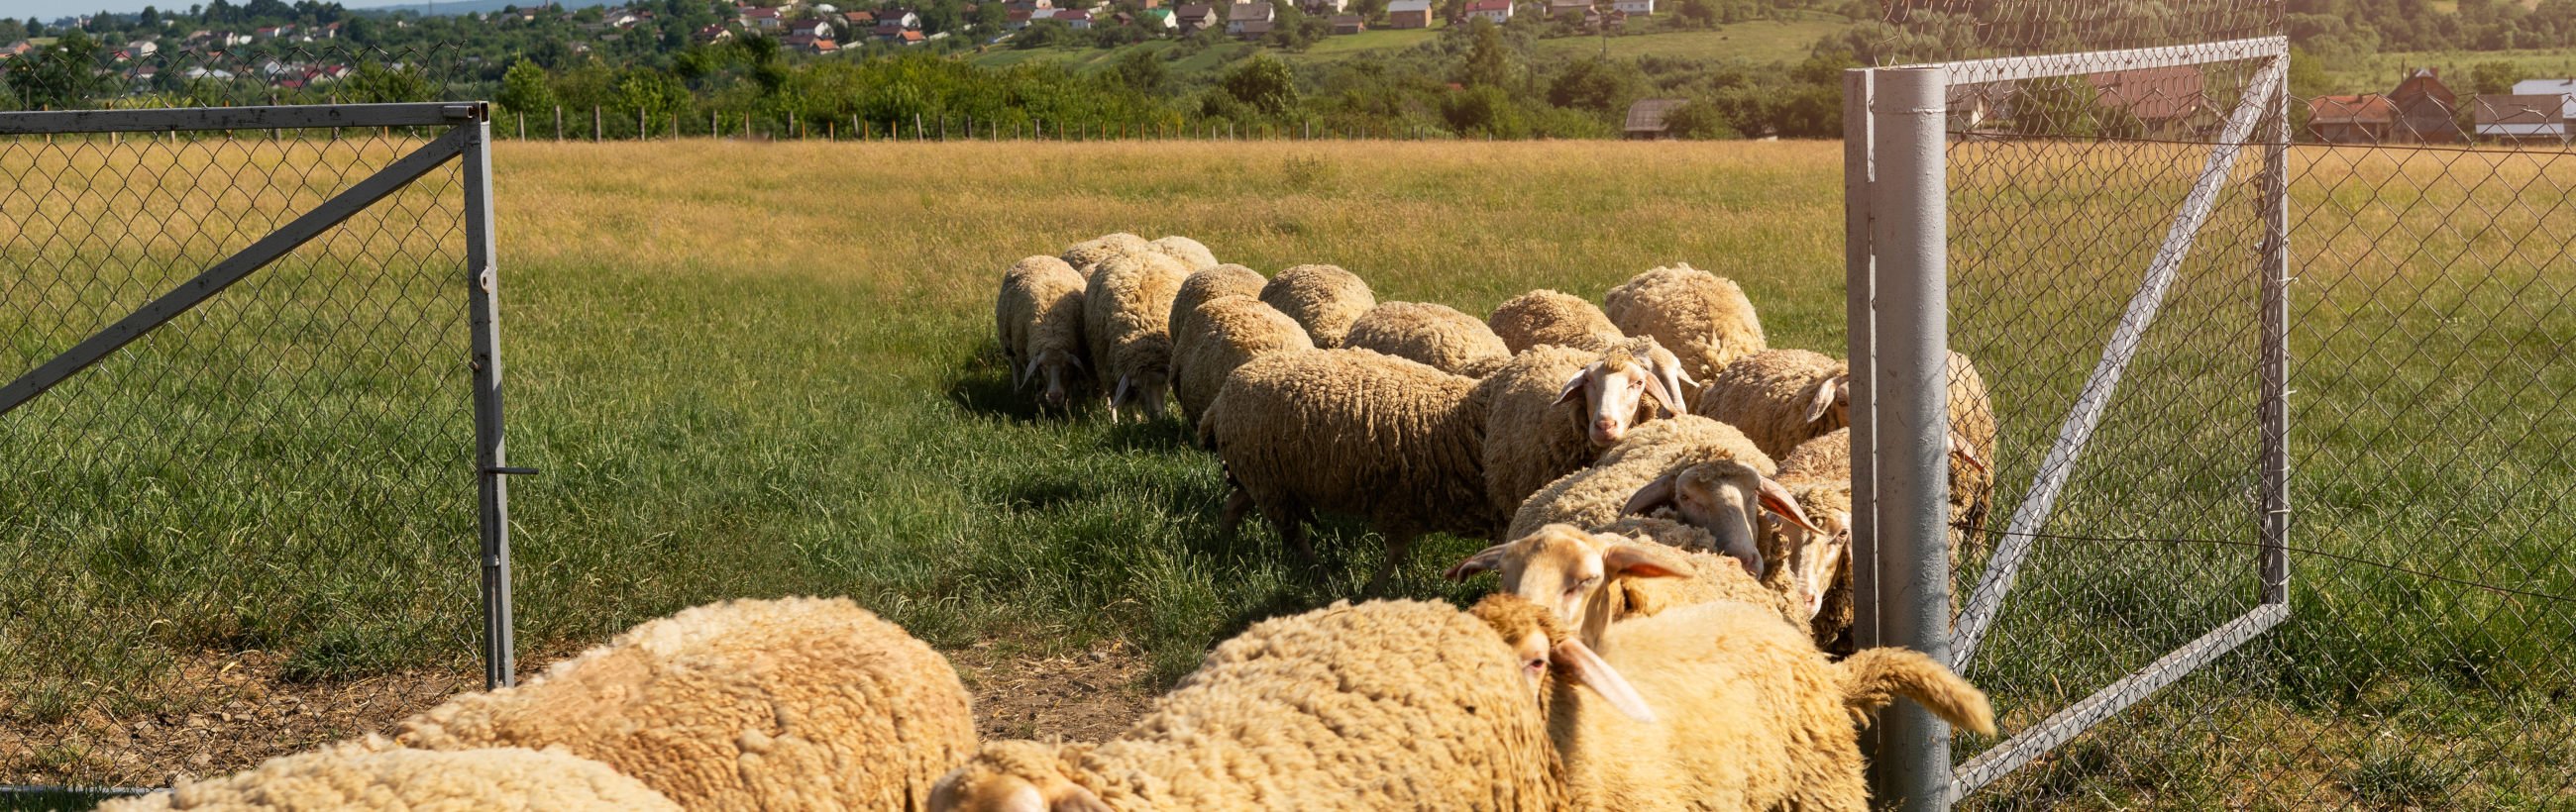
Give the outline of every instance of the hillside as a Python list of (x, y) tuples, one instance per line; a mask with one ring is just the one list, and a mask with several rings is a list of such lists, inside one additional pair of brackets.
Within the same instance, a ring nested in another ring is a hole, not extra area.
[[(1604, 37), (1586, 36), (1538, 38), (1530, 50), (1542, 60), (1559, 61), (1604, 52), (1615, 58), (1632, 59), (1647, 57), (1685, 59), (1716, 63), (1735, 61), (1759, 65), (1796, 61), (1806, 56), (1812, 44), (1849, 24), (1838, 20), (1756, 21), (1728, 24), (1714, 31), (1674, 31)], [(1170, 73), (1187, 81), (1258, 53), (1269, 53), (1301, 67), (1370, 55), (1391, 55), (1432, 41), (1440, 35), (1441, 29), (1382, 30), (1327, 38), (1301, 52), (1248, 43), (1228, 41), (1165, 64)], [(1079, 72), (1104, 70), (1133, 49), (1160, 53), (1179, 46), (1173, 41), (1152, 41), (1113, 48), (1059, 46), (1016, 50), (1006, 41), (970, 58), (975, 64), (991, 67), (1037, 62), (1059, 64)]]

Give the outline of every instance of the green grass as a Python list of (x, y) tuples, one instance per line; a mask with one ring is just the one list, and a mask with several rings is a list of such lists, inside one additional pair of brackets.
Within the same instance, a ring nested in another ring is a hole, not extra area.
[(1796, 62), (1805, 58), (1816, 41), (1850, 26), (1847, 20), (1804, 20), (1782, 21), (1758, 20), (1726, 25), (1715, 31), (1668, 32), (1608, 37), (1564, 37), (1539, 40), (1535, 50), (1542, 55), (1572, 58), (1602, 53), (1606, 44), (1607, 53), (1615, 58), (1633, 59), (1650, 57), (1718, 62), (1741, 62), (1759, 65)]
[[(1787, 21), (1758, 20), (1728, 25), (1716, 31), (1666, 32), (1607, 37), (1606, 51), (1614, 57), (1630, 60), (1647, 57), (1765, 65), (1802, 60), (1814, 42), (1849, 25), (1845, 20), (1804, 19)], [(1431, 41), (1441, 34), (1437, 25), (1432, 29), (1374, 30), (1359, 34), (1327, 37), (1304, 51), (1290, 51), (1244, 42), (1223, 42), (1166, 64), (1167, 69), (1179, 77), (1211, 78), (1223, 67), (1255, 53), (1267, 53), (1299, 66), (1319, 66), (1365, 54), (1390, 55)], [(1176, 44), (1159, 40), (1111, 49), (1062, 46), (1020, 50), (1003, 45), (969, 58), (990, 68), (1025, 63), (1054, 63), (1079, 72), (1105, 70), (1130, 49), (1168, 50)], [(1572, 59), (1602, 53), (1606, 39), (1594, 36), (1544, 37), (1533, 45), (1533, 55), (1544, 60)]]
[[(999, 268), (1106, 231), (1190, 235), (1258, 270), (1329, 261), (1364, 274), (1383, 300), (1441, 301), (1474, 314), (1537, 286), (1592, 296), (1638, 270), (1683, 260), (1743, 282), (1775, 345), (1841, 351), (1843, 334), (1839, 145), (1815, 143), (1222, 144), (506, 144), (498, 156), (512, 461), (545, 471), (512, 483), (523, 648), (561, 652), (678, 608), (725, 597), (846, 593), (940, 647), (1062, 654), (1114, 637), (1144, 652), (1157, 688), (1243, 624), (1350, 596), (1380, 559), (1379, 539), (1345, 521), (1318, 534), (1328, 566), (1310, 573), (1256, 526), (1234, 540), (1214, 532), (1222, 475), (1175, 427), (1038, 415), (992, 359), (989, 296)], [(419, 665), (469, 667), (475, 619), (459, 349), (317, 330), (344, 312), (454, 318), (453, 239), (418, 205), (362, 229), (422, 221), (433, 231), (314, 245), (241, 304), (128, 354), (0, 423), (0, 611), (0, 730), (65, 739), (200, 699), (181, 667), (204, 651), (284, 652), (288, 678), (325, 683)], [(2542, 236), (2569, 233), (2569, 208), (2517, 204), (2516, 193), (2576, 187), (2576, 159), (2510, 153), (2383, 153), (2295, 149), (2294, 541), (2303, 547), (2549, 594), (2576, 594), (2568, 451), (2572, 273)], [(2301, 553), (2289, 623), (1977, 796), (1984, 806), (2051, 808), (2567, 807), (2576, 610)], [(2037, 463), (2202, 154), (2126, 143), (2077, 151), (1997, 143), (1954, 147), (1952, 343), (1977, 358), (2002, 414), (1999, 524)], [(2220, 204), (2047, 531), (2073, 537), (2251, 539), (2254, 211), (2249, 163)], [(2008, 731), (2021, 730), (2253, 605), (2252, 551), (2234, 545), (2041, 541), (1972, 675), (1994, 696)], [(115, 288), (0, 287), (13, 312), (113, 314), (233, 245), (173, 201), (101, 193), (148, 180), (174, 191), (221, 174), (167, 156), (0, 146), (0, 173), (65, 189), (30, 210), (82, 214), (0, 222), (0, 264), (109, 270)], [(43, 755), (12, 759), (0, 781), (152, 780), (145, 767)], [(1436, 572), (1481, 541), (1434, 535), (1399, 572), (1400, 594), (1463, 599)], [(255, 225), (329, 192), (339, 171), (213, 208)], [(241, 142), (222, 153), (280, 167), (347, 165), (352, 149)], [(84, 328), (39, 317), (0, 337), (21, 366)], [(333, 284), (339, 267), (382, 269), (417, 283), (400, 294)], [(335, 387), (301, 380), (317, 363)]]

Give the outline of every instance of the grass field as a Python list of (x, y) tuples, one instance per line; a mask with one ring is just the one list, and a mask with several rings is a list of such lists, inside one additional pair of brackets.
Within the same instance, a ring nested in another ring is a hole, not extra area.
[[(1728, 25), (1716, 31), (1667, 32), (1608, 37), (1551, 37), (1536, 40), (1532, 55), (1553, 60), (1578, 58), (1605, 52), (1616, 58), (1631, 60), (1650, 57), (1764, 65), (1802, 60), (1816, 41), (1849, 25), (1847, 20), (1799, 20), (1783, 21), (1759, 20)], [(1212, 76), (1219, 68), (1257, 53), (1269, 53), (1296, 65), (1316, 65), (1367, 54), (1391, 54), (1432, 40), (1440, 33), (1435, 29), (1376, 30), (1354, 35), (1327, 37), (1302, 53), (1233, 41), (1205, 49), (1166, 65), (1173, 74), (1185, 77)], [(1167, 41), (1154, 41), (1112, 49), (1085, 47), (1053, 47), (1017, 50), (1005, 44), (970, 58), (976, 63), (994, 67), (1033, 62), (1053, 62), (1077, 71), (1105, 70), (1130, 49), (1169, 50), (1174, 44)]]
[[(1840, 351), (1843, 334), (1839, 144), (1513, 142), (1470, 151), (1435, 144), (753, 144), (505, 144), (498, 158), (512, 462), (545, 471), (513, 483), (519, 624), (530, 667), (652, 616), (721, 597), (846, 593), (960, 659), (990, 716), (1021, 690), (1073, 707), (1158, 689), (1243, 624), (1350, 596), (1379, 560), (1376, 539), (1345, 523), (1320, 535), (1327, 571), (1310, 575), (1259, 529), (1229, 540), (1213, 529), (1224, 491), (1217, 465), (1171, 426), (1044, 418), (1009, 390), (989, 338), (992, 280), (1009, 261), (1107, 231), (1187, 234), (1256, 269), (1329, 261), (1361, 272), (1384, 300), (1436, 300), (1476, 314), (1535, 286), (1593, 295), (1636, 271), (1681, 259), (1744, 282), (1775, 345)], [(0, 715), (0, 782), (155, 782), (173, 770), (213, 771), (380, 722), (456, 686), (472, 668), (473, 564), (461, 373), (440, 363), (396, 364), (411, 341), (310, 326), (452, 319), (463, 292), (439, 287), (454, 250), (424, 201), (280, 269), (266, 305), (216, 311), (183, 342), (139, 344), (95, 386), (69, 385), (0, 422), (0, 549), (19, 576), (1, 583)], [(2548, 594), (2576, 593), (2565, 552), (2569, 373), (2540, 359), (2573, 341), (2564, 254), (2525, 251), (2532, 233), (2566, 233), (2564, 207), (2511, 207), (2511, 188), (2576, 188), (2576, 162), (2522, 156), (2457, 189), (2432, 181), (2434, 166), (2340, 150), (2300, 149), (2303, 322), (2378, 326), (2303, 334), (2298, 409), (2300, 544)], [(2291, 624), (1982, 795), (1994, 806), (2302, 808), (2321, 805), (2564, 808), (2573, 611), (2303, 555)], [(2070, 382), (2081, 379), (2162, 220), (2081, 190), (2119, 187), (2177, 199), (2190, 154), (2097, 156), (2061, 166), (1962, 150), (1963, 210), (2099, 212), (2099, 218), (1962, 221), (1955, 248), (2011, 261), (1954, 259), (1958, 346), (1979, 354), (2006, 418), (2001, 485), (2009, 498), (2031, 475)], [(2052, 533), (2244, 539), (2250, 376), (2247, 201), (2231, 196), (2096, 448), (2104, 461), (2068, 492)], [(1975, 674), (2017, 730), (2245, 607), (2250, 552), (2233, 548), (2044, 543)], [(220, 250), (223, 227), (164, 232), (154, 205), (106, 191), (148, 177), (175, 195), (193, 173), (168, 171), (166, 154), (0, 147), (0, 178), (52, 177), (88, 217), (0, 228), (0, 262), (30, 268), (107, 266), (115, 284), (77, 291), (0, 285), (0, 306), (106, 317)], [(194, 764), (118, 754), (278, 705), (285, 696), (314, 713), (297, 731)], [(1399, 573), (1404, 595), (1465, 598), (1436, 572), (1482, 542), (1434, 535)], [(277, 167), (382, 161), (383, 150), (287, 146), (233, 151)], [(231, 199), (252, 228), (330, 187), (321, 178)], [(7, 333), (9, 362), (25, 364), (78, 335), (83, 316)], [(391, 267), (416, 285), (391, 292), (332, 285), (331, 267)], [(1070, 729), (1051, 715), (985, 719), (987, 732), (1036, 736)], [(2352, 234), (2406, 234), (2420, 250), (2375, 251)], [(1115, 678), (1058, 678), (1058, 663), (1097, 661)], [(289, 392), (302, 369), (323, 369), (336, 385)], [(2484, 426), (2516, 428), (2485, 443), (2441, 445)], [(2460, 223), (2462, 210), (2492, 211), (2487, 229)], [(339, 447), (396, 449), (351, 462)], [(255, 359), (277, 371), (227, 375)]]

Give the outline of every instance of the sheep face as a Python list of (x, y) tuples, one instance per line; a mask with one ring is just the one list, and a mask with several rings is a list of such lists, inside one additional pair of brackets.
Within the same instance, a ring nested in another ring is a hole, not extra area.
[(1083, 362), (1077, 354), (1058, 349), (1051, 349), (1042, 352), (1029, 360), (1020, 377), (1023, 385), (1032, 378), (1040, 378), (1044, 381), (1043, 398), (1047, 405), (1061, 407), (1068, 402), (1077, 371), (1083, 369)]
[(1609, 585), (1616, 579), (1638, 577), (1683, 577), (1690, 573), (1689, 565), (1656, 553), (1652, 547), (1628, 543), (1616, 537), (1587, 533), (1567, 524), (1551, 524), (1522, 538), (1490, 547), (1461, 561), (1445, 574), (1455, 581), (1488, 570), (1497, 571), (1504, 591), (1552, 612), (1556, 617), (1589, 633), (1610, 620)]
[(1605, 449), (1616, 444), (1639, 418), (1650, 397), (1655, 404), (1675, 414), (1686, 412), (1676, 395), (1667, 388), (1666, 380), (1625, 352), (1614, 352), (1580, 371), (1568, 380), (1560, 392), (1558, 403), (1570, 402), (1580, 395), (1584, 400), (1588, 436), (1595, 447)]
[(1805, 415), (1806, 422), (1815, 423), (1830, 415), (1838, 425), (1849, 425), (1850, 385), (1849, 374), (1834, 375), (1818, 383)]
[(1738, 559), (1757, 580), (1765, 572), (1755, 535), (1760, 515), (1767, 511), (1796, 526), (1817, 533), (1817, 529), (1785, 488), (1741, 461), (1727, 460), (1698, 464), (1653, 480), (1630, 499), (1622, 512), (1644, 514), (1669, 503), (1684, 522), (1709, 531), (1719, 545), (1718, 552)]
[(1781, 534), (1788, 552), (1793, 593), (1809, 619), (1820, 613), (1825, 596), (1844, 571), (1844, 561), (1852, 546), (1851, 513), (1841, 510), (1829, 510), (1809, 515), (1817, 529), (1811, 530), (1788, 521), (1773, 521), (1774, 529)]
[(932, 788), (928, 808), (933, 812), (1110, 812), (1110, 807), (1095, 794), (1078, 785), (1048, 765), (1053, 759), (1043, 745), (1025, 742), (997, 742), (989, 745), (976, 759), (942, 777)]
[(1493, 628), (1511, 649), (1536, 701), (1544, 708), (1549, 678), (1564, 679), (1592, 690), (1620, 712), (1641, 723), (1653, 724), (1654, 716), (1639, 693), (1597, 653), (1570, 634), (1550, 611), (1508, 592), (1486, 596), (1470, 612)]

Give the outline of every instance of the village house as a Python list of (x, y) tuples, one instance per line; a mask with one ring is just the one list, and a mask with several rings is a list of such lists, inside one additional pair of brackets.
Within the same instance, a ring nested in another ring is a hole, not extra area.
[(923, 33), (915, 29), (905, 29), (894, 40), (898, 45), (911, 46), (922, 44), (925, 40)]
[(1266, 33), (1271, 24), (1275, 22), (1276, 8), (1265, 0), (1263, 2), (1234, 3), (1230, 8), (1226, 17), (1227, 33), (1240, 36), (1245, 35), (1245, 26), (1252, 23), (1260, 23), (1262, 33)]
[(712, 44), (732, 40), (733, 32), (719, 23), (708, 25), (697, 30), (693, 35), (692, 40), (702, 44)]
[(1514, 3), (1510, 0), (1470, 0), (1462, 10), (1462, 18), (1483, 17), (1496, 24), (1506, 23), (1512, 18), (1514, 11)]
[(1579, 19), (1595, 8), (1590, 0), (1550, 0), (1544, 7), (1545, 19), (1555, 20), (1570, 16)]
[(1655, 13), (1655, 0), (1614, 0), (1613, 9), (1618, 12), (1626, 15), (1649, 16)]
[[(913, 10), (896, 8), (883, 10), (877, 14), (876, 19), (879, 24), (893, 23), (904, 29), (917, 29), (922, 25), (919, 17)], [(1038, 7), (1046, 8), (1049, 4), (1041, 2)]]
[(1414, 29), (1430, 27), (1432, 19), (1432, 5), (1430, 0), (1394, 0), (1387, 7), (1387, 27), (1391, 29)]
[[(1174, 23), (1180, 33), (1185, 36), (1218, 25), (1219, 21), (1214, 5), (1207, 3), (1189, 3), (1178, 6), (1174, 16)], [(1417, 0), (1426, 4), (1428, 0)]]
[(1366, 32), (1365, 18), (1355, 14), (1340, 14), (1334, 16), (1330, 21), (1332, 35), (1345, 35), (1362, 33)]
[(2566, 96), (2551, 94), (2482, 94), (2475, 98), (2472, 114), (2474, 134), (2481, 141), (2510, 143), (2515, 142), (2560, 143), (2567, 141)]
[(1066, 24), (1068, 28), (1075, 30), (1089, 30), (1093, 24), (1093, 17), (1089, 11), (1076, 9), (1058, 10), (1053, 18)]
[(1237, 32), (1238, 37), (1247, 40), (1257, 40), (1268, 35), (1275, 27), (1273, 22), (1262, 20), (1253, 20), (1242, 23)]
[(2372, 94), (2319, 96), (2309, 101), (2309, 132), (2318, 140), (2330, 143), (2357, 144), (2373, 144), (2390, 141), (2397, 118), (2397, 109), (2385, 95)]
[(2562, 118), (2571, 122), (2569, 136), (2576, 137), (2576, 79), (2533, 79), (2516, 83), (2510, 90), (2514, 95), (2552, 95), (2562, 98)]
[(601, 22), (612, 28), (621, 29), (628, 29), (643, 21), (644, 17), (631, 10), (621, 8), (604, 11)]
[(784, 29), (789, 37), (805, 36), (809, 40), (832, 40), (836, 32), (829, 22), (819, 19), (810, 19), (788, 22)]
[(1631, 140), (1662, 140), (1670, 138), (1668, 119), (1670, 113), (1687, 103), (1687, 99), (1640, 99), (1632, 104), (1625, 115), (1623, 125), (1623, 138)]
[(1311, 14), (1324, 15), (1339, 14), (1347, 10), (1349, 0), (1298, 0), (1301, 9)]
[(2095, 92), (2096, 105), (2121, 112), (2140, 123), (2146, 135), (2178, 135), (2188, 130), (2196, 116), (2204, 111), (2205, 77), (2197, 67), (2177, 66), (2092, 74), (2087, 77)]
[(1165, 8), (1146, 8), (1141, 11), (1143, 25), (1148, 29), (1171, 30), (1177, 27), (1176, 16), (1173, 9)]
[(2455, 116), (2459, 108), (2457, 95), (2440, 81), (2437, 68), (2422, 68), (2415, 71), (2386, 96), (2397, 111), (2397, 126), (2391, 134), (2394, 140), (2405, 142), (2436, 143), (2457, 143), (2464, 140)]
[(35, 46), (26, 40), (20, 40), (0, 47), (0, 59), (13, 58), (33, 50)]
[(750, 29), (768, 31), (781, 29), (784, 21), (777, 7), (748, 6), (741, 9), (739, 18), (743, 26)]
[(809, 32), (803, 33), (791, 33), (782, 40), (782, 45), (789, 49), (797, 51), (818, 54), (835, 53), (838, 49), (837, 43), (827, 36), (820, 36)]

